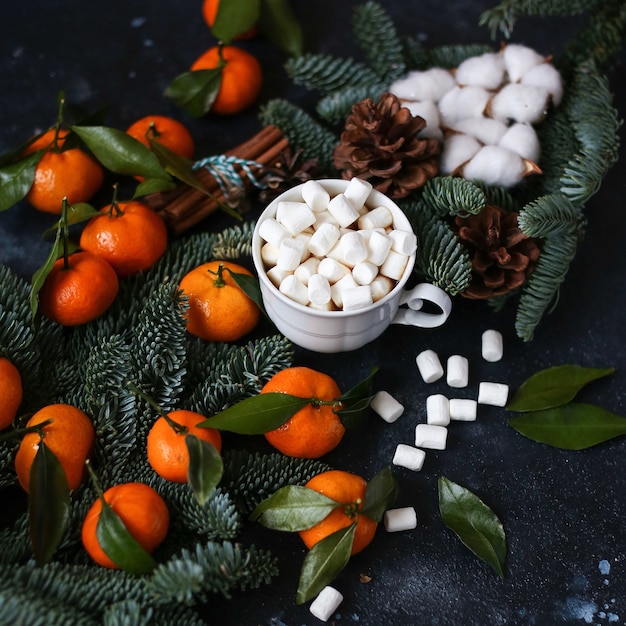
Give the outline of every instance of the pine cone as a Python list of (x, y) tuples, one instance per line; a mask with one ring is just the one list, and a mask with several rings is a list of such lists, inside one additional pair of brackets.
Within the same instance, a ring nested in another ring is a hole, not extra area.
[(377, 103), (368, 97), (354, 105), (341, 135), (341, 142), (334, 150), (334, 164), (344, 179), (359, 177), (369, 181), (378, 190), (393, 198), (402, 198), (423, 185), (438, 172), (441, 147), (437, 139), (417, 137), (418, 133), (427, 125), (421, 116), (413, 116), (407, 107), (403, 107), (395, 95), (385, 92)]
[(485, 299), (505, 294), (522, 285), (533, 269), (539, 256), (539, 249), (534, 240), (523, 233), (517, 223), (518, 214), (514, 212), (508, 213), (499, 207), (488, 205), (478, 214), (463, 218), (456, 216), (455, 223), (457, 234), (468, 248), (473, 268), (473, 276), (469, 286), (462, 295), (471, 299)]
[(259, 199), (265, 203), (269, 202), (285, 191), (294, 186), (305, 182), (309, 180), (322, 177), (323, 172), (316, 157), (302, 161), (303, 149), (297, 149), (294, 153), (288, 147), (280, 153), (278, 162), (263, 167), (261, 171), (261, 181), (266, 187), (259, 195)]

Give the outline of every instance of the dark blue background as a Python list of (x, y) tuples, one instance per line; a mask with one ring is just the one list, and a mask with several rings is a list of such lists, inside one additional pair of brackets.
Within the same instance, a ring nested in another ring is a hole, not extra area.
[[(529, 441), (508, 427), (505, 410), (481, 406), (476, 423), (451, 425), (447, 450), (428, 453), (421, 473), (395, 469), (401, 487), (397, 506), (415, 506), (419, 516), (417, 530), (389, 535), (381, 527), (371, 547), (351, 561), (333, 584), (346, 596), (337, 616), (337, 624), (501, 625), (626, 624), (625, 443), (621, 438), (582, 452), (561, 451)], [(424, 386), (415, 367), (415, 355), (429, 347), (442, 357), (461, 353), (470, 360), (470, 386), (458, 394), (474, 398), (480, 380), (506, 382), (513, 389), (538, 369), (565, 363), (618, 368), (613, 377), (595, 382), (579, 398), (626, 416), (625, 287), (624, 273), (625, 199), (623, 157), (587, 207), (588, 230), (560, 294), (558, 306), (540, 325), (532, 342), (524, 344), (514, 336), (512, 309), (495, 314), (483, 304), (456, 300), (450, 322), (434, 332), (394, 326), (377, 341), (349, 355), (319, 355), (298, 349), (295, 361), (333, 374), (344, 389), (354, 384), (378, 365), (377, 386), (391, 393), (407, 407), (399, 421), (390, 426), (372, 415), (365, 427), (350, 435), (327, 459), (332, 465), (370, 477), (390, 462), (398, 442), (412, 443), (414, 424), (425, 420), (425, 398), (432, 392), (450, 393), (444, 382)], [(124, 128), (142, 115), (159, 113), (180, 118), (196, 137), (199, 157), (222, 153), (259, 131), (258, 109), (230, 118), (189, 119), (161, 95), (167, 84), (215, 41), (201, 18), (201, 2), (22, 0), (4, 11), (0, 24), (0, 153), (55, 122), (57, 93), (64, 88), (69, 102), (91, 110), (108, 105), (107, 125)], [(218, 598), (206, 608), (207, 623), (288, 625), (317, 624), (306, 606), (295, 606), (295, 592), (304, 549), (298, 538), (249, 528), (242, 539), (277, 551), (282, 575), (273, 585), (226, 601)], [(437, 506), (437, 478), (443, 475), (473, 490), (498, 514), (506, 530), (509, 550), (503, 581), (473, 555), (442, 525)], [(490, 42), (488, 31), (477, 26), (480, 13), (493, 4), (486, 0), (426, 1), (387, 0), (383, 2), (403, 35), (421, 34), (427, 44)], [(49, 252), (40, 234), (54, 220), (23, 203), (0, 215), (0, 260), (28, 278)], [(294, 0), (293, 7), (304, 29), (306, 50), (359, 57), (350, 29), (352, 2)], [(274, 97), (285, 97), (312, 110), (316, 96), (293, 86), (282, 69), (283, 55), (260, 39), (241, 44), (260, 57), (266, 74), (260, 104)], [(516, 28), (513, 39), (546, 53), (557, 52), (578, 25), (578, 19), (525, 19)], [(480, 356), (480, 335), (488, 327), (503, 331), (506, 357), (499, 363), (485, 363)], [(622, 63), (608, 74), (622, 117), (626, 114), (626, 73)], [(224, 219), (211, 216), (199, 228), (221, 229)], [(372, 577), (369, 583), (360, 582), (360, 573)]]

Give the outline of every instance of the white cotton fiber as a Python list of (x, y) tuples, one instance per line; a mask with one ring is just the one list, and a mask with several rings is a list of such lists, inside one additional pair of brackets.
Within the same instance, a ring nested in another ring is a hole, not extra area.
[(507, 130), (507, 126), (500, 121), (483, 116), (474, 118), (465, 118), (454, 123), (450, 128), (460, 133), (473, 137), (485, 145), (494, 144), (498, 143)]
[(509, 127), (505, 134), (500, 139), (498, 143), (499, 146), (515, 152), (523, 158), (534, 162), (538, 162), (540, 154), (540, 143), (534, 127), (528, 124), (520, 123), (515, 123)]
[(426, 100), (422, 101), (414, 101), (404, 102), (403, 105), (410, 111), (413, 116), (418, 116), (424, 119), (427, 126), (418, 133), (419, 136), (425, 138), (434, 138), (440, 140), (444, 137), (440, 127), (440, 119), (439, 110), (435, 102), (431, 100)]
[(431, 100), (436, 102), (448, 91), (455, 85), (455, 80), (451, 73), (447, 70), (442, 68), (433, 68), (423, 71), (414, 71), (410, 72), (404, 77), (395, 81), (390, 87), (389, 91), (402, 100), (420, 101)]
[(509, 187), (519, 183), (526, 172), (526, 168), (522, 158), (510, 150), (496, 146), (485, 146), (463, 167), (463, 175), (466, 179), (481, 181), (489, 185)]
[(440, 161), (440, 167), (441, 173), (446, 175), (455, 174), (460, 167), (474, 156), (481, 148), (480, 142), (476, 139), (468, 135), (452, 135), (446, 139)]
[(516, 83), (510, 83), (501, 89), (493, 98), (490, 104), (490, 113), (493, 118), (505, 122), (511, 121), (529, 123), (538, 123), (546, 116), (549, 94), (546, 88)]
[(537, 65), (544, 62), (545, 58), (533, 49), (523, 45), (517, 44), (507, 44), (502, 53), (506, 71), (511, 82), (518, 82), (526, 72)]
[(548, 63), (543, 63), (532, 68), (522, 76), (521, 84), (526, 85), (533, 85), (547, 90), (551, 97), (553, 103), (556, 107), (561, 102), (563, 94), (563, 87), (561, 75), (555, 67)]
[(448, 126), (463, 118), (472, 117), (478, 117), (483, 114), (491, 97), (488, 91), (480, 87), (471, 86), (465, 87), (456, 86), (445, 94), (439, 103), (441, 121), (444, 126)]
[(504, 61), (501, 55), (497, 53), (487, 53), (469, 58), (460, 63), (455, 74), (456, 81), (459, 85), (470, 86), (476, 86), (491, 90), (498, 88), (503, 83), (505, 68)]

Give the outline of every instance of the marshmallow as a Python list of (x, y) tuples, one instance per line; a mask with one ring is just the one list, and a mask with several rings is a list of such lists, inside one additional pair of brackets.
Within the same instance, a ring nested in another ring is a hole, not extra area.
[(432, 425), (447, 426), (450, 422), (450, 410), (449, 401), (447, 397), (441, 394), (434, 394), (427, 397), (426, 407), (427, 417), (427, 423)]
[(346, 199), (358, 212), (360, 208), (364, 206), (367, 199), (372, 189), (372, 184), (358, 177), (353, 177), (348, 184), (344, 192), (344, 195)]
[(303, 185), (301, 189), (302, 200), (310, 207), (313, 212), (318, 213), (325, 210), (330, 200), (330, 195), (318, 181), (312, 180), (308, 180)]
[(357, 285), (359, 286), (347, 288), (342, 291), (343, 310), (345, 311), (358, 309), (369, 305), (373, 303), (371, 291), (368, 285)]
[(367, 258), (368, 252), (365, 241), (358, 231), (353, 231), (351, 230), (342, 235), (340, 239), (340, 244), (341, 254), (346, 265), (351, 267), (363, 261)]
[(280, 283), (279, 290), (283, 294), (298, 303), (306, 306), (309, 300), (307, 287), (302, 283), (292, 274), (290, 274)]
[(444, 426), (425, 424), (417, 424), (415, 431), (415, 445), (418, 447), (440, 450), (444, 450), (446, 447), (448, 429)]
[(308, 300), (312, 303), (318, 305), (323, 305), (328, 303), (331, 299), (331, 288), (327, 278), (319, 274), (313, 274), (308, 281)]
[(318, 213), (315, 213), (316, 216), (316, 220), (313, 226), (314, 230), (318, 230), (323, 224), (328, 223), (338, 227), (339, 225), (338, 221), (335, 218), (327, 209)]
[(368, 256), (367, 258), (369, 261), (377, 266), (381, 266), (384, 262), (393, 244), (393, 240), (387, 235), (376, 230), (373, 230), (369, 235), (367, 241)]
[(296, 235), (315, 223), (317, 217), (305, 202), (282, 201), (278, 203), (276, 215), (277, 221), (289, 231), (292, 235)]
[(449, 400), (450, 416), (451, 419), (459, 421), (475, 421), (477, 414), (477, 402), (472, 399), (453, 398)]
[(340, 235), (339, 229), (334, 224), (327, 222), (323, 222), (317, 229), (311, 237), (308, 243), (308, 248), (311, 253), (319, 257), (323, 257), (326, 256), (338, 240)]
[(401, 416), (404, 410), (403, 405), (396, 400), (393, 396), (386, 391), (382, 390), (375, 394), (371, 401), (370, 406), (382, 419), (388, 423), (393, 423)]
[(354, 223), (359, 217), (358, 211), (348, 200), (344, 194), (340, 193), (331, 199), (327, 206), (328, 211), (335, 219), (341, 227), (347, 227)]
[(295, 269), (294, 274), (298, 280), (304, 284), (304, 285), (308, 285), (310, 277), (317, 273), (317, 269), (319, 265), (320, 260), (315, 257), (310, 257)]
[(370, 285), (378, 274), (378, 267), (373, 263), (366, 261), (362, 261), (354, 266), (352, 270), (352, 274), (356, 281), (360, 285)]
[(280, 269), (278, 266), (274, 266), (266, 272), (268, 277), (273, 284), (277, 287), (279, 287), (283, 280), (288, 276), (292, 274), (292, 272)]
[(392, 225), (393, 221), (393, 217), (391, 212), (386, 206), (379, 206), (369, 211), (358, 219), (358, 228), (363, 229), (386, 228)]
[(351, 275), (351, 269), (332, 258), (326, 257), (320, 260), (320, 262), (318, 266), (317, 273), (321, 274), (327, 278), (331, 284), (335, 283), (347, 275)]
[(497, 362), (503, 357), (503, 339), (501, 334), (498, 330), (490, 329), (483, 332), (481, 349), (483, 358), (489, 362)]
[(259, 234), (261, 238), (275, 247), (279, 248), (281, 241), (290, 237), (290, 232), (274, 218), (268, 218), (259, 224)]
[(450, 387), (459, 388), (467, 387), (468, 383), (469, 372), (468, 365), (468, 360), (466, 357), (459, 355), (451, 355), (447, 361), (447, 383)]
[(300, 241), (304, 244), (304, 248), (302, 256), (302, 261), (304, 261), (310, 257), (311, 255), (309, 250), (308, 245), (313, 234), (307, 230), (301, 232), (294, 236), (294, 239)]
[(331, 285), (331, 298), (334, 304), (339, 308), (343, 308), (343, 294), (346, 289), (353, 288), (358, 286), (351, 273), (349, 273), (342, 278)]
[(490, 382), (480, 382), (479, 384), (478, 403), (488, 405), (502, 407), (506, 406), (509, 393), (509, 386), (506, 384)]
[(265, 243), (261, 248), (261, 257), (263, 261), (266, 266), (272, 266), (276, 265), (278, 258), (278, 252), (279, 248), (269, 243)]
[(276, 266), (285, 271), (293, 271), (301, 264), (303, 255), (305, 250), (305, 246), (301, 241), (291, 238), (281, 240), (278, 252), (278, 257)]
[(419, 448), (405, 444), (398, 444), (392, 461), (394, 465), (406, 468), (415, 471), (419, 471), (422, 469), (426, 453)]
[(444, 371), (438, 356), (433, 350), (428, 349), (423, 351), (417, 355), (416, 360), (417, 366), (425, 383), (432, 383), (439, 379), (443, 376)]
[(379, 274), (372, 282), (370, 285), (370, 288), (372, 296), (372, 300), (376, 302), (384, 297), (393, 290), (394, 284), (392, 280), (386, 277)]
[(342, 594), (334, 588), (326, 585), (311, 604), (309, 609), (312, 615), (324, 622), (326, 622), (337, 609), (343, 600)]
[(383, 275), (395, 280), (400, 280), (408, 262), (408, 256), (392, 250), (390, 250), (384, 262), (380, 267), (380, 273)]
[(395, 230), (390, 231), (389, 236), (392, 240), (392, 250), (406, 256), (410, 256), (417, 249), (417, 238), (414, 233), (395, 229)]
[(414, 507), (401, 507), (403, 508), (390, 509), (384, 512), (384, 524), (386, 532), (396, 532), (414, 529), (417, 527), (417, 515)]

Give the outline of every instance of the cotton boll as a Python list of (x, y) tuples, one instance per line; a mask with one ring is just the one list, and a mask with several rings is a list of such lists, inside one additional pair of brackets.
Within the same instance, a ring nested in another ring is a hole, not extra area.
[(431, 68), (424, 71), (411, 71), (404, 77), (393, 82), (388, 90), (402, 100), (421, 101), (426, 100), (437, 101), (448, 91), (455, 85), (455, 80), (450, 71), (442, 68)]
[(483, 144), (489, 145), (498, 143), (507, 130), (507, 126), (503, 122), (486, 117), (478, 117), (476, 118), (465, 118), (454, 123), (450, 128), (460, 133), (472, 136)]
[(518, 82), (526, 72), (532, 68), (544, 62), (545, 58), (533, 49), (519, 44), (509, 44), (505, 46), (502, 54), (506, 71), (511, 82)]
[(513, 151), (497, 146), (483, 146), (463, 168), (463, 177), (469, 180), (476, 180), (481, 181), (489, 185), (509, 187), (514, 185), (521, 181), (526, 172), (525, 164), (522, 158)]
[(510, 83), (501, 89), (493, 98), (490, 104), (490, 114), (494, 119), (505, 122), (509, 120), (526, 123), (538, 123), (545, 117), (548, 103), (549, 94), (546, 89), (532, 85), (523, 85), (519, 83)]
[(487, 53), (477, 56), (471, 57), (463, 61), (458, 67), (455, 74), (456, 81), (459, 85), (470, 86), (476, 86), (491, 90), (497, 89), (502, 84), (504, 77), (504, 61), (501, 55), (497, 53)]
[(500, 147), (509, 149), (517, 153), (523, 158), (536, 163), (539, 159), (540, 151), (540, 143), (534, 128), (528, 124), (516, 123), (511, 126), (502, 137), (498, 143)]
[(422, 117), (426, 122), (426, 127), (417, 134), (424, 138), (434, 138), (439, 140), (443, 140), (443, 134), (440, 128), (439, 110), (436, 104), (431, 99), (419, 102), (404, 102), (402, 105), (408, 108), (412, 115)]
[(449, 126), (461, 119), (469, 117), (478, 117), (482, 116), (490, 99), (490, 95), (488, 91), (480, 87), (475, 87), (471, 86), (465, 87), (456, 86), (445, 94), (439, 103), (440, 115), (443, 125)]
[(461, 166), (472, 158), (481, 148), (481, 144), (474, 138), (468, 135), (452, 135), (446, 139), (440, 160), (440, 169), (441, 173), (447, 175), (454, 174)]
[(542, 88), (548, 91), (555, 106), (559, 105), (562, 99), (563, 93), (563, 85), (561, 76), (557, 69), (552, 65), (548, 63), (542, 63), (525, 72), (520, 81), (522, 85), (531, 85)]

